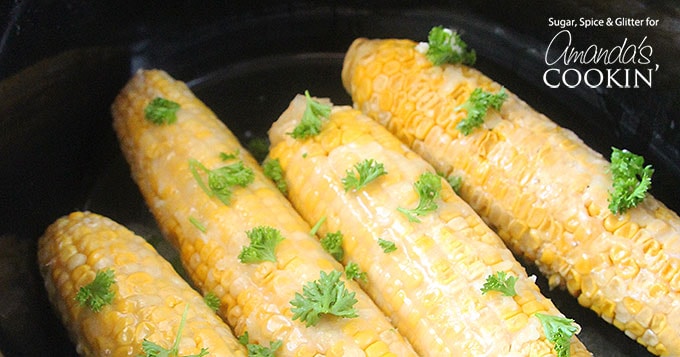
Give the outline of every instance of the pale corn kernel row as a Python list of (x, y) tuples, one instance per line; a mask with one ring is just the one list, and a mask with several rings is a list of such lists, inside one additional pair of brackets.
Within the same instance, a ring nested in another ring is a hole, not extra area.
[(467, 113), (455, 109), (465, 101), (476, 87), (496, 93), (501, 86), (476, 70), (462, 65), (434, 66), (414, 48), (415, 43), (407, 40), (372, 40), (358, 39), (349, 49), (343, 69), (343, 81), (357, 107), (386, 127), (445, 174), (463, 177), (461, 195), (499, 234), (513, 251), (533, 261), (548, 278), (551, 285), (566, 287), (583, 306), (589, 307), (655, 353), (661, 355), (680, 355), (680, 217), (650, 196), (639, 206), (622, 215), (613, 215), (608, 209), (607, 195), (611, 185), (606, 159), (588, 147), (573, 133), (560, 127), (535, 111), (511, 93), (499, 112), (490, 111), (483, 126), (466, 137), (455, 128)]
[[(205, 303), (202, 296), (192, 289), (156, 251), (142, 238), (112, 220), (90, 212), (75, 212), (59, 219), (49, 226), (39, 241), (38, 260), (50, 301), (55, 307), (75, 344), (78, 353), (85, 356), (142, 356), (141, 342), (146, 339), (166, 348), (171, 348), (176, 338), (184, 310), (189, 306), (179, 348), (180, 355), (196, 354), (206, 347), (211, 355), (228, 356), (246, 356), (245, 349), (234, 336), (229, 328)], [(98, 271), (114, 269), (115, 283), (112, 287), (115, 295), (111, 304), (95, 312), (77, 302), (75, 296), (80, 288), (91, 283)]]
[[(356, 283), (346, 282), (348, 289), (356, 293), (358, 319), (326, 317), (316, 326), (306, 327), (303, 321), (293, 320), (290, 302), (306, 282), (319, 279), (320, 271), (342, 270), (342, 266), (323, 250), (317, 240), (309, 235), (310, 227), (295, 211), (225, 125), (181, 83), (160, 70), (139, 71), (120, 93), (113, 106), (114, 125), (124, 154), (131, 167), (132, 174), (165, 236), (174, 244), (191, 279), (203, 291), (216, 293), (222, 304), (219, 313), (234, 329), (238, 336), (248, 331), (251, 342), (267, 346), (274, 340), (283, 340), (283, 346), (276, 352), (278, 356), (397, 356), (415, 355), (411, 347), (393, 327), (388, 320)], [(227, 164), (220, 158), (220, 153), (238, 153), (236, 158), (254, 171), (255, 180), (245, 187), (236, 187), (228, 205), (206, 194), (198, 185), (189, 168), (188, 161), (193, 158), (211, 170)], [(268, 226), (279, 230), (285, 239), (276, 246), (277, 262), (242, 264), (238, 258), (241, 249), (250, 243), (245, 232), (259, 226)], [(175, 124), (157, 126), (144, 120), (144, 107), (157, 95), (181, 104)], [(190, 217), (205, 225), (205, 233), (198, 229), (190, 221)]]
[[(466, 204), (445, 184), (438, 210), (420, 219), (421, 223), (410, 222), (396, 207), (416, 207), (418, 198), (412, 186), (420, 174), (434, 169), (382, 127), (349, 107), (335, 107), (330, 118), (324, 122), (320, 135), (304, 140), (296, 140), (287, 135), (298, 124), (305, 107), (305, 97), (298, 96), (270, 130), (271, 157), (280, 161), (289, 188), (289, 199), (308, 222), (316, 222), (325, 217), (325, 223), (320, 226), (319, 235), (340, 230), (344, 237), (345, 263), (355, 262), (367, 273), (368, 283), (361, 284), (421, 355), (439, 356), (444, 355), (542, 356), (555, 355), (551, 343), (546, 340), (540, 321), (533, 315), (537, 312), (561, 316), (550, 300), (546, 299), (503, 243)], [(387, 173), (358, 192), (345, 192), (341, 180), (352, 166), (363, 159), (374, 159), (383, 164)], [(516, 284), (518, 295), (506, 298), (498, 293), (482, 294), (480, 290), (487, 276), (498, 271), (503, 271), (520, 278)], [(398, 250), (387, 254), (377, 244), (378, 237), (395, 242)], [(571, 349), (573, 356), (589, 355), (584, 346), (574, 336)]]

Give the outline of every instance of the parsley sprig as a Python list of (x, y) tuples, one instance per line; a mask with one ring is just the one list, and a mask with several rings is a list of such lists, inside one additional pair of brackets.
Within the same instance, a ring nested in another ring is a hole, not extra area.
[(534, 314), (541, 322), (547, 339), (554, 344), (554, 348), (558, 355), (558, 357), (568, 357), (570, 354), (570, 341), (573, 335), (579, 331), (578, 326), (573, 324), (575, 320), (557, 316), (550, 315), (539, 313)]
[(346, 170), (346, 177), (342, 178), (343, 185), (346, 192), (352, 189), (359, 191), (369, 183), (378, 178), (379, 176), (388, 174), (383, 164), (373, 159), (366, 159), (354, 165), (357, 174), (351, 169)]
[(173, 101), (160, 97), (156, 97), (146, 106), (144, 111), (145, 115), (145, 119), (157, 125), (168, 124), (174, 123), (177, 119), (176, 112), (180, 109), (180, 105)]
[(240, 154), (240, 150), (238, 149), (237, 149), (233, 152), (228, 153), (226, 152), (220, 152), (219, 156), (222, 161), (232, 160), (237, 159)]
[(276, 262), (275, 248), (284, 238), (278, 229), (267, 226), (258, 226), (246, 232), (247, 237), (251, 240), (249, 246), (244, 246), (238, 257), (242, 263), (258, 263), (264, 261)]
[(271, 179), (275, 184), (281, 193), (287, 195), (288, 191), (288, 187), (284, 177), (283, 170), (280, 163), (279, 158), (275, 159), (267, 158), (263, 163), (263, 169), (265, 176)]
[(244, 333), (240, 336), (237, 338), (239, 342), (240, 343), (245, 346), (249, 343), (249, 335), (248, 331), (244, 331)]
[(397, 250), (396, 244), (393, 242), (382, 238), (378, 238), (378, 245), (382, 248), (384, 253), (389, 253), (393, 252)]
[(485, 117), (489, 108), (499, 110), (507, 97), (507, 94), (503, 87), (499, 92), (495, 94), (485, 91), (480, 88), (476, 88), (471, 94), (467, 101), (454, 109), (459, 110), (466, 110), (467, 115), (456, 127), (460, 132), (467, 136), (476, 128), (482, 125)]
[(274, 357), (276, 352), (283, 344), (282, 340), (277, 340), (270, 343), (269, 347), (262, 346), (258, 344), (250, 344), (249, 338), (248, 331), (245, 331), (244, 334), (238, 337), (239, 342), (247, 348), (248, 354), (249, 357)]
[(517, 277), (511, 275), (507, 275), (506, 271), (499, 271), (495, 274), (490, 274), (487, 278), (481, 290), (482, 293), (485, 294), (491, 291), (497, 291), (501, 293), (506, 296), (513, 296), (517, 295), (515, 288), (515, 284), (517, 280)]
[(345, 270), (345, 275), (347, 279), (352, 280), (360, 280), (364, 282), (367, 282), (367, 275), (366, 273), (361, 271), (358, 264), (354, 262), (350, 262), (346, 265)]
[(462, 184), (462, 178), (459, 176), (450, 176), (446, 178), (446, 179), (450, 186), (451, 186), (455, 193), (459, 195), (460, 193), (461, 188)]
[(270, 343), (269, 347), (262, 346), (258, 344), (248, 344), (246, 345), (249, 357), (274, 357), (276, 352), (282, 345), (282, 340), (277, 340)]
[(221, 302), (219, 298), (213, 291), (206, 293), (203, 298), (204, 298), (204, 301), (209, 308), (214, 311), (218, 311), (221, 304)]
[(322, 118), (329, 118), (331, 111), (331, 105), (323, 104), (316, 100), (312, 99), (308, 90), (305, 91), (306, 103), (306, 107), (300, 122), (289, 135), (295, 139), (305, 139), (319, 134), (322, 126)]
[[(211, 170), (207, 168), (201, 163), (194, 159), (189, 159), (189, 165), (190, 171), (203, 191), (211, 197), (216, 197), (226, 205), (229, 205), (232, 193), (233, 187), (238, 186), (244, 187), (254, 181), (254, 174), (252, 169), (244, 165), (242, 161), (227, 165)], [(207, 174), (207, 186), (201, 175), (199, 169)]]
[[(179, 346), (183, 329), (186, 322), (189, 304), (187, 304), (183, 313), (175, 340), (172, 347), (168, 349), (146, 339), (143, 340), (142, 345), (142, 349), (145, 354), (141, 357), (179, 357)], [(183, 357), (203, 357), (208, 355), (208, 348), (201, 348), (200, 353), (195, 355), (188, 355)]]
[(446, 177), (444, 173), (440, 172), (436, 173), (446, 180), (452, 188), (456, 194), (460, 195), (460, 191), (462, 183), (462, 178), (459, 176), (451, 175), (447, 177)]
[(610, 170), (613, 180), (613, 190), (609, 191), (609, 208), (612, 213), (617, 214), (621, 214), (643, 201), (649, 188), (651, 187), (651, 178), (654, 171), (651, 165), (644, 166), (644, 157), (632, 153), (624, 149), (622, 150), (612, 147), (612, 153), (610, 158), (611, 164)]
[(426, 172), (421, 175), (414, 185), (415, 189), (419, 196), (419, 202), (417, 207), (413, 209), (408, 209), (400, 207), (397, 208), (398, 211), (406, 215), (411, 222), (421, 222), (416, 216), (423, 216), (430, 212), (435, 211), (438, 207), (436, 200), (440, 196), (441, 186), (441, 177), (438, 175), (430, 172)]
[(462, 63), (466, 65), (473, 65), (476, 61), (476, 52), (473, 50), (468, 50), (467, 44), (462, 40), (458, 34), (450, 29), (440, 26), (436, 26), (431, 29), (428, 35), (428, 42), (419, 44), (417, 48), (420, 52), (424, 53), (428, 60), (435, 65), (440, 65), (445, 63), (449, 63), (453, 64)]
[(93, 282), (81, 287), (76, 294), (75, 299), (81, 305), (85, 305), (95, 312), (99, 312), (104, 306), (112, 303), (116, 293), (110, 288), (115, 282), (115, 277), (114, 270), (110, 269), (97, 271)]
[(339, 231), (335, 232), (330, 232), (326, 234), (323, 238), (321, 238), (320, 242), (324, 250), (330, 254), (338, 261), (342, 261), (344, 255), (344, 251), (342, 246), (343, 240), (343, 234)]
[(303, 287), (303, 294), (295, 292), (295, 298), (291, 301), (293, 316), (293, 320), (299, 319), (301, 321), (305, 322), (307, 327), (315, 325), (319, 322), (322, 315), (327, 314), (345, 318), (350, 318), (359, 317), (354, 306), (358, 302), (355, 296), (355, 292), (349, 292), (346, 287), (343, 281), (340, 280), (342, 273), (336, 270), (328, 273), (321, 271), (320, 275), (320, 279), (306, 283)]
[(189, 217), (189, 222), (193, 225), (200, 231), (203, 233), (206, 233), (207, 231), (207, 227), (200, 221), (196, 218), (192, 216)]
[(321, 227), (325, 222), (327, 218), (326, 216), (322, 216), (314, 225), (310, 230), (309, 234), (313, 236), (317, 234), (317, 233)]

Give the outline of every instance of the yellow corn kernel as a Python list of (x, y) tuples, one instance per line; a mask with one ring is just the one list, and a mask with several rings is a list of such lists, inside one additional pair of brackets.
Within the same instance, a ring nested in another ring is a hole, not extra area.
[(676, 272), (673, 277), (670, 281), (670, 287), (675, 291), (680, 291), (680, 273), (678, 273)]
[(546, 219), (547, 214), (545, 209), (541, 207), (535, 206), (533, 206), (530, 212), (527, 220), (527, 224), (532, 228), (536, 228), (540, 226), (544, 219)]
[(537, 312), (544, 311), (545, 309), (542, 303), (538, 301), (534, 300), (532, 300), (522, 305), (522, 309), (525, 314), (530, 315), (531, 315)]
[(669, 262), (666, 262), (659, 271), (660, 276), (661, 276), (668, 281), (671, 281), (676, 274), (678, 273), (678, 267), (674, 266)]
[(614, 319), (615, 310), (616, 304), (612, 301), (605, 298), (603, 298), (600, 302), (600, 314), (603, 319), (611, 323)]
[(618, 275), (626, 279), (633, 279), (637, 275), (640, 270), (639, 266), (636, 262), (632, 257), (624, 257), (619, 263), (616, 268), (617, 274)]
[(647, 255), (653, 257), (658, 256), (661, 251), (661, 245), (658, 241), (651, 239), (650, 240), (646, 240), (642, 245), (643, 252)]
[(627, 325), (620, 320), (618, 319), (613, 319), (611, 322), (612, 325), (617, 328), (623, 331), (625, 331), (625, 326)]
[(628, 222), (618, 228), (614, 231), (614, 235), (615, 235), (626, 238), (632, 238), (637, 232), (639, 228), (639, 227), (636, 223), (632, 222)]
[(636, 315), (640, 313), (640, 312), (644, 307), (644, 305), (638, 300), (634, 299), (630, 297), (624, 297), (622, 301), (623, 301), (624, 306), (631, 314)]
[(386, 355), (390, 353), (389, 347), (385, 342), (381, 341), (376, 341), (376, 342), (368, 346), (365, 351), (367, 357), (378, 357)]
[(410, 306), (410, 304), (404, 290), (402, 289), (396, 289), (392, 288), (394, 289), (389, 289), (389, 291), (386, 295), (386, 304), (389, 304), (391, 310), (399, 311), (405, 306)]
[(516, 332), (524, 328), (528, 322), (528, 316), (524, 313), (519, 313), (514, 315), (513, 315), (506, 320), (506, 323), (508, 327), (510, 332)]
[(622, 216), (613, 214), (610, 214), (605, 218), (603, 223), (606, 230), (610, 232), (613, 232), (627, 222), (628, 220), (626, 216)]
[(574, 295), (578, 295), (581, 289), (581, 276), (583, 275), (579, 274), (576, 270), (571, 270), (567, 275), (566, 284), (567, 290), (573, 294)]
[(664, 345), (660, 343), (659, 343), (655, 345), (650, 345), (650, 347), (648, 349), (650, 352), (660, 356), (663, 356), (668, 355), (668, 351)]
[(423, 249), (427, 249), (432, 248), (435, 243), (433, 239), (426, 235), (422, 235), (421, 237), (416, 240), (415, 244), (419, 247)]
[(588, 214), (592, 217), (599, 217), (603, 210), (600, 206), (591, 201), (587, 206)]
[(370, 333), (367, 331), (359, 331), (358, 333), (354, 334), (354, 339), (360, 347), (365, 349), (365, 348), (376, 341), (376, 337), (375, 334)]

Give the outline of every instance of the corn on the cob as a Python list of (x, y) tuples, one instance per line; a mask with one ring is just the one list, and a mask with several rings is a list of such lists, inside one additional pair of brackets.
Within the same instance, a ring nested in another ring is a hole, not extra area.
[[(562, 316), (554, 305), (540, 293), (539, 289), (496, 234), (489, 229), (475, 212), (447, 186), (443, 187), (436, 211), (419, 218), (421, 223), (413, 223), (396, 209), (417, 205), (412, 185), (422, 172), (434, 172), (433, 168), (380, 125), (350, 107), (335, 107), (319, 135), (305, 140), (297, 140), (287, 135), (297, 125), (305, 107), (305, 97), (298, 96), (269, 131), (271, 146), (270, 157), (280, 160), (288, 186), (290, 200), (307, 222), (315, 222), (326, 216), (319, 230), (320, 234), (339, 231), (343, 234), (344, 262), (355, 262), (367, 275), (367, 282), (362, 286), (410, 341), (419, 354), (435, 356), (542, 356), (555, 355), (552, 344), (547, 341), (540, 321), (533, 315), (537, 312)], [(342, 182), (348, 168), (364, 159), (372, 159), (383, 164), (387, 173), (357, 192), (344, 190)], [(516, 297), (506, 297), (496, 293), (484, 295), (481, 291), (487, 276), (500, 271), (516, 276)], [(575, 336), (571, 338), (571, 356), (590, 355)], [(386, 254), (378, 243), (380, 238), (395, 243), (397, 250)]]
[[(173, 80), (166, 72), (151, 70), (138, 72), (120, 93), (113, 105), (114, 124), (124, 154), (131, 166), (132, 174), (164, 234), (177, 248), (184, 266), (193, 282), (205, 292), (214, 292), (221, 300), (220, 314), (234, 329), (238, 336), (248, 332), (250, 340), (265, 345), (280, 339), (283, 343), (276, 356), (309, 356), (318, 355), (341, 356), (407, 356), (415, 354), (411, 346), (394, 328), (385, 316), (355, 282), (346, 281), (347, 288), (356, 293), (358, 318), (338, 318), (330, 315), (315, 326), (307, 327), (300, 320), (293, 320), (291, 301), (307, 281), (318, 279), (321, 271), (341, 270), (341, 265), (322, 249), (317, 240), (309, 234), (310, 228), (271, 181), (265, 177), (257, 163), (222, 122), (182, 82)], [(193, 158), (210, 169), (223, 165), (219, 153), (231, 154), (254, 171), (254, 181), (245, 187), (236, 187), (228, 205), (204, 192), (195, 179), (188, 163)], [(243, 264), (237, 259), (243, 247), (250, 245), (246, 232), (261, 225), (278, 229), (285, 239), (276, 246), (276, 262), (267, 261), (256, 264)], [(162, 97), (180, 104), (174, 124), (155, 125), (144, 119), (144, 107), (156, 97)]]
[(474, 69), (461, 65), (433, 66), (415, 47), (416, 43), (406, 40), (376, 40), (358, 39), (350, 46), (343, 68), (343, 82), (358, 108), (382, 124), (430, 162), (439, 171), (462, 178), (461, 196), (495, 229), (513, 251), (534, 262), (548, 278), (551, 285), (565, 287), (583, 306), (588, 307), (657, 355), (680, 355), (680, 218), (649, 194), (640, 205), (621, 215), (614, 215), (608, 209), (608, 192), (612, 184), (607, 160), (584, 144), (573, 132), (560, 127), (510, 93), (499, 111), (489, 112), (483, 126), (466, 137), (455, 128), (466, 114), (456, 110), (477, 87), (495, 93), (501, 86)]
[[(210, 354), (216, 356), (246, 356), (245, 349), (234, 336), (229, 328), (205, 303), (201, 295), (190, 287), (158, 253), (144, 239), (108, 218), (89, 212), (74, 212), (59, 219), (49, 226), (39, 241), (38, 259), (48, 295), (61, 317), (76, 345), (77, 353), (87, 356), (142, 356), (142, 341), (146, 339), (165, 348), (171, 348), (176, 340), (184, 309), (188, 309), (179, 347), (180, 355), (197, 354), (203, 348), (207, 348)], [(75, 301), (80, 288), (92, 282), (98, 271), (113, 269), (116, 282), (111, 288), (115, 295), (110, 304), (95, 312)]]

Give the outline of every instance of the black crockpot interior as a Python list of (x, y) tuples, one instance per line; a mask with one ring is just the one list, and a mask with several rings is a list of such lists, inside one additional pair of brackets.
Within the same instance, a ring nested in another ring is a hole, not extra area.
[[(625, 147), (642, 155), (656, 167), (653, 194), (674, 210), (680, 211), (680, 140), (678, 68), (677, 59), (680, 54), (680, 9), (672, 2), (605, 1), (597, 3), (557, 1), (546, 4), (440, 1), (419, 4), (407, 2), (266, 1), (260, 4), (184, 1), (107, 4), (81, 1), (23, 1), (0, 5), (5, 27), (0, 42), (0, 299), (0, 351), (7, 356), (74, 355), (75, 350), (59, 320), (49, 307), (35, 262), (35, 242), (47, 225), (60, 216), (77, 209), (88, 209), (107, 215), (146, 236), (158, 238), (159, 233), (123, 161), (112, 130), (109, 106), (118, 91), (137, 68), (159, 68), (186, 82), (246, 144), (252, 137), (262, 137), (295, 94), (308, 89), (316, 96), (328, 96), (337, 104), (352, 104), (339, 79), (344, 52), (355, 37), (402, 37), (422, 41), (434, 24), (457, 28), (478, 54), (477, 67), (560, 124), (575, 131), (590, 146), (607, 156), (611, 146)], [(643, 30), (605, 28), (574, 31), (574, 42), (610, 45), (626, 37), (633, 39), (646, 36), (655, 49), (654, 60), (662, 66), (652, 88), (629, 89), (577, 88), (548, 89), (542, 82), (545, 46), (558, 29), (546, 25), (549, 17), (609, 16), (650, 17), (661, 19), (662, 27)], [(548, 291), (545, 280), (539, 277), (539, 283), (560, 309), (582, 325), (581, 339), (598, 356), (648, 356), (645, 349), (577, 303), (563, 291)], [(172, 249), (160, 246), (171, 260)]]

